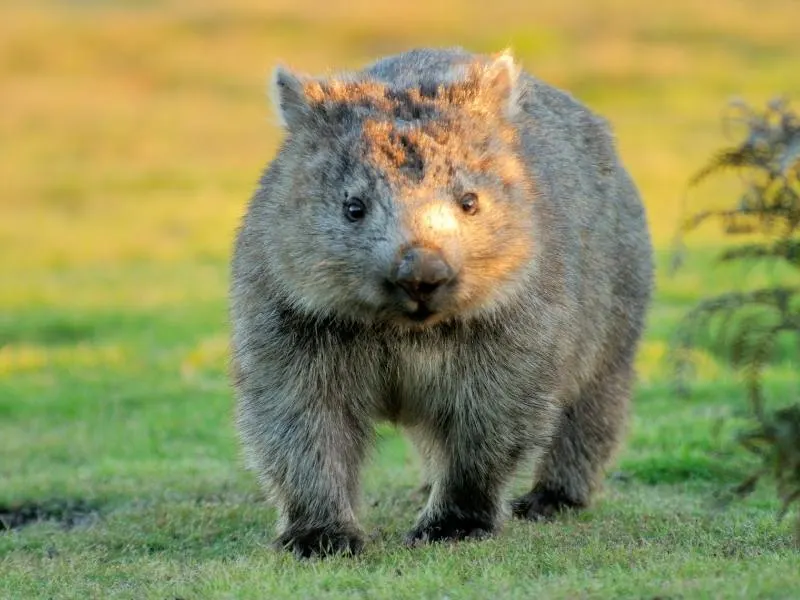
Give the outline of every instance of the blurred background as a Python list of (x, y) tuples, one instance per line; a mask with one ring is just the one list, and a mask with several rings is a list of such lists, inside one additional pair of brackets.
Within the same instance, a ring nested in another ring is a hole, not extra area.
[(126, 1), (3, 2), (0, 29), (0, 78), (2, 89), (0, 132), (3, 141), (0, 261), (14, 284), (2, 286), (3, 304), (104, 302), (123, 290), (110, 282), (62, 287), (41, 273), (77, 275), (91, 268), (105, 268), (112, 278), (122, 269), (185, 262), (187, 282), (167, 280), (134, 287), (136, 302), (157, 302), (157, 296), (188, 292), (195, 301), (217, 293), (217, 280), (206, 282), (200, 264), (223, 262), (229, 253), (233, 229), (260, 171), (275, 150), (279, 134), (266, 93), (269, 73), (278, 61), (313, 73), (360, 66), (380, 56), (420, 45), (458, 45), (489, 53), (509, 46), (528, 71), (569, 91), (609, 118), (615, 127), (621, 152), (647, 202), (656, 242), (665, 242), (672, 236), (686, 180), (721, 142), (720, 115), (729, 98), (738, 94), (757, 104), (778, 93), (798, 95), (800, 51), (796, 28), (800, 7), (795, 0), (677, 0), (657, 6), (632, 0), (518, 2), (506, 0), (393, 3), (330, 0)]
[[(310, 73), (361, 66), (377, 57), (422, 45), (460, 45), (481, 53), (509, 48), (530, 73), (567, 90), (612, 121), (623, 158), (644, 196), (662, 267), (676, 228), (689, 178), (725, 140), (720, 116), (733, 95), (759, 106), (777, 94), (800, 97), (800, 43), (797, 36), (800, 6), (796, 0), (675, 0), (659, 3), (616, 0), (379, 2), (328, 0), (135, 0), (115, 2), (76, 0), (0, 2), (0, 438), (2, 446), (0, 501), (56, 494), (120, 496), (170, 488), (187, 490), (254, 485), (235, 469), (237, 453), (231, 420), (232, 398), (226, 381), (228, 261), (235, 229), (260, 173), (274, 153), (280, 134), (267, 94), (268, 75), (279, 61)], [(659, 274), (659, 292), (640, 359), (642, 401), (664, 404), (646, 420), (667, 429), (638, 431), (623, 465), (631, 472), (671, 474), (714, 468), (703, 456), (713, 408), (671, 427), (670, 400), (660, 362), (672, 323), (700, 293), (728, 283), (731, 276), (700, 269), (669, 281)], [(726, 370), (708, 354), (700, 374), (710, 386), (724, 380)], [(706, 228), (692, 238), (695, 246), (713, 246), (722, 240), (717, 228)], [(666, 456), (676, 426), (687, 440), (684, 454)], [(736, 189), (736, 179), (703, 189), (708, 198)], [(388, 458), (384, 468), (404, 466)], [(781, 366), (787, 378), (796, 365)]]

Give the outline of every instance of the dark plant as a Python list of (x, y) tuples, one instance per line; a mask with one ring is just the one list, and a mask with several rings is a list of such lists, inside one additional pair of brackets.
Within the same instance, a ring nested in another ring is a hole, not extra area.
[[(731, 292), (701, 301), (681, 320), (671, 351), (679, 391), (686, 393), (691, 370), (690, 352), (702, 340), (724, 353), (743, 378), (752, 410), (752, 428), (739, 433), (740, 444), (760, 458), (760, 468), (733, 491), (741, 496), (751, 493), (764, 476), (772, 476), (782, 503), (781, 517), (796, 503), (800, 504), (800, 402), (795, 398), (786, 398), (787, 407), (771, 411), (766, 407), (762, 373), (773, 357), (780, 340), (793, 337), (794, 347), (800, 350), (800, 287), (782, 283), (774, 287), (742, 292)], [(730, 121), (743, 126), (746, 134), (741, 142), (720, 152), (690, 180), (690, 187), (723, 170), (734, 170), (742, 175), (743, 193), (721, 208), (697, 210), (688, 216), (679, 231), (675, 267), (679, 267), (685, 252), (682, 244), (684, 236), (707, 221), (719, 221), (726, 235), (746, 237), (746, 241), (721, 253), (719, 260), (726, 262), (762, 262), (783, 263), (789, 266), (787, 280), (796, 281), (795, 273), (800, 273), (800, 118), (784, 100), (774, 100), (761, 112), (741, 102), (732, 103)], [(797, 534), (800, 541), (800, 514), (798, 510)]]

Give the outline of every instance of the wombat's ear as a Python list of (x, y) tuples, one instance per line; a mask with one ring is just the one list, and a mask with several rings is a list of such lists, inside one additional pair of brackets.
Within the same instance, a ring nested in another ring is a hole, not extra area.
[(519, 111), (519, 87), (518, 82), (520, 70), (509, 50), (506, 50), (495, 56), (493, 61), (486, 66), (481, 78), (481, 96), (484, 100), (497, 106), (506, 111), (506, 116), (512, 116)]
[(306, 95), (302, 78), (283, 66), (279, 66), (274, 69), (271, 80), (270, 93), (282, 126), (287, 130), (291, 130), (299, 125), (303, 118), (310, 113), (310, 106)]

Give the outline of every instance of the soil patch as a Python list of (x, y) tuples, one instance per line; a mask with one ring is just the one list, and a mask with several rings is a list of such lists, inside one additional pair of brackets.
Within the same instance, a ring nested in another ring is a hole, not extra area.
[(99, 518), (100, 512), (99, 505), (78, 499), (51, 499), (42, 501), (32, 501), (0, 506), (0, 533), (25, 527), (40, 522), (55, 522), (67, 529), (87, 525)]

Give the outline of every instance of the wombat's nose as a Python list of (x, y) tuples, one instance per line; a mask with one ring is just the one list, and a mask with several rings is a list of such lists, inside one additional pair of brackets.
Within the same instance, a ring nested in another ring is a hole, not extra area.
[(427, 299), (441, 286), (452, 280), (454, 276), (453, 271), (439, 252), (424, 248), (413, 248), (404, 253), (397, 267), (392, 281), (407, 293), (412, 300), (423, 301)]

